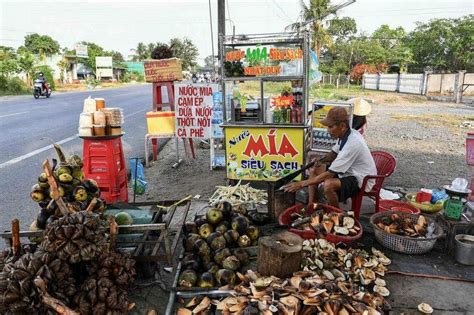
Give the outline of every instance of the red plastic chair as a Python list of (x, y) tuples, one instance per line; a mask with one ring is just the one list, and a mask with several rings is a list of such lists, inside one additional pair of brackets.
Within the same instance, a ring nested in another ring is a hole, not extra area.
[[(382, 188), (383, 183), (386, 177), (390, 176), (394, 171), (396, 167), (396, 161), (395, 157), (391, 154), (387, 152), (381, 151), (372, 151), (371, 153), (375, 162), (376, 167), (377, 171), (377, 175), (370, 175), (365, 177), (363, 181), (361, 189), (358, 195), (352, 198), (352, 210), (356, 218), (359, 219), (359, 217), (362, 201), (364, 196), (367, 196), (373, 200), (375, 200), (375, 213), (379, 212), (380, 191)], [(371, 191), (365, 193), (365, 189), (367, 182), (372, 179), (376, 181)]]

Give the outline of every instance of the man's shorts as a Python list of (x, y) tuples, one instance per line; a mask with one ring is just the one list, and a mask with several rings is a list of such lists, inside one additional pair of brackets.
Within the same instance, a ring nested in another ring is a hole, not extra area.
[(351, 176), (339, 178), (341, 182), (341, 187), (339, 191), (337, 192), (338, 194), (339, 201), (342, 202), (348, 199), (349, 198), (356, 196), (360, 191), (356, 177), (352, 176)]

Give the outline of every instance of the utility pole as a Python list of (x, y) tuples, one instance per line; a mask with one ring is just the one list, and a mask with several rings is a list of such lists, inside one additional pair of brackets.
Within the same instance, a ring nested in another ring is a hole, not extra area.
[(218, 57), (221, 58), (220, 53), (220, 49), (221, 43), (220, 36), (226, 34), (225, 31), (225, 0), (217, 0), (218, 2)]

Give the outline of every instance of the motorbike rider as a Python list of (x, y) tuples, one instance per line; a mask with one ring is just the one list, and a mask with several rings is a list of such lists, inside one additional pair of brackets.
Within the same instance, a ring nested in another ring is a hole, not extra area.
[(42, 85), (43, 92), (44, 90), (45, 92), (48, 88), (47, 80), (46, 79), (43, 72), (40, 72), (39, 75), (38, 80), (41, 81)]

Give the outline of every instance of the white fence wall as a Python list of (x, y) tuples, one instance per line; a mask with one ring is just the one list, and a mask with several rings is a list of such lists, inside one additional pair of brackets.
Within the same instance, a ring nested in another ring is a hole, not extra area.
[(398, 91), (402, 93), (404, 93), (423, 94), (424, 78), (424, 74), (400, 74), (399, 88)]
[(397, 91), (398, 81), (398, 74), (381, 74), (379, 78), (379, 82), (378, 89), (384, 91), (393, 91), (391, 92)]
[(410, 93), (417, 94), (424, 94), (425, 88), (425, 84), (426, 76), (422, 74), (364, 74), (362, 84), (363, 89), (369, 89), (385, 91), (396, 92)]

